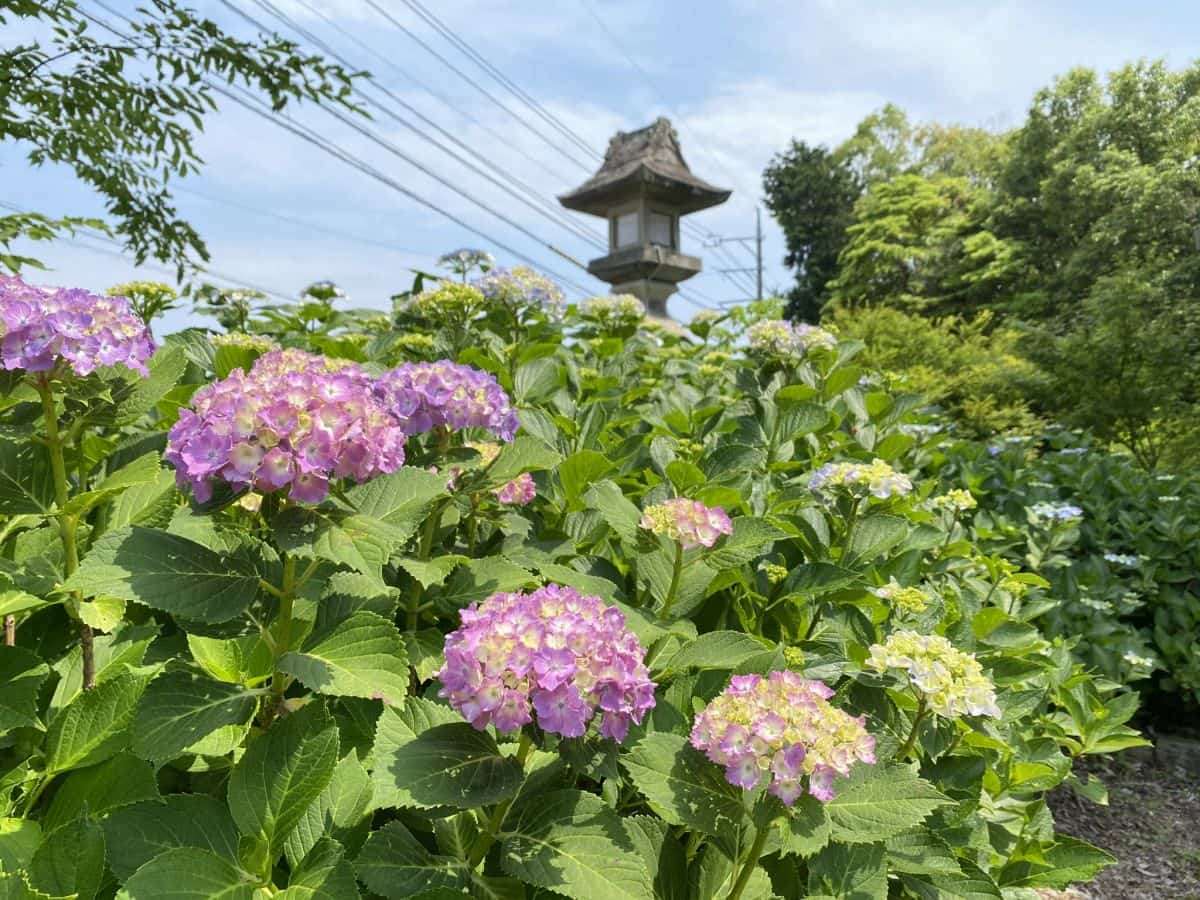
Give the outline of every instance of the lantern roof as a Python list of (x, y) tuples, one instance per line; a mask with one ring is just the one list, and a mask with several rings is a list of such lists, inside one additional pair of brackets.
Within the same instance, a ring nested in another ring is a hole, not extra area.
[(732, 191), (716, 187), (694, 175), (683, 158), (676, 133), (668, 119), (660, 117), (653, 124), (633, 132), (619, 132), (610, 140), (603, 163), (595, 175), (578, 188), (559, 197), (560, 203), (567, 208), (606, 217), (613, 206), (634, 195), (643, 194), (671, 204), (680, 213), (692, 212), (724, 203)]

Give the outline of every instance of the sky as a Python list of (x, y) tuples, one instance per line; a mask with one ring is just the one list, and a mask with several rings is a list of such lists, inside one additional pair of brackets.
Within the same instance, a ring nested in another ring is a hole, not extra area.
[[(703, 258), (705, 269), (669, 304), (674, 317), (687, 321), (699, 307), (746, 299), (753, 285), (746, 275), (719, 271), (754, 266), (753, 253), (734, 239), (753, 235), (763, 167), (793, 139), (832, 145), (849, 136), (859, 119), (890, 101), (913, 118), (1003, 129), (1020, 123), (1036, 90), (1075, 65), (1106, 71), (1138, 58), (1165, 58), (1174, 66), (1187, 65), (1200, 45), (1200, 15), (1185, 2), (970, 2), (850, 0), (507, 0), (423, 0), (447, 28), (546, 113), (543, 117), (425, 21), (403, 0), (373, 0), (394, 22), (363, 0), (275, 0), (275, 7), (372, 77), (390, 96), (363, 87), (396, 115), (375, 111), (366, 136), (314, 107), (295, 108), (294, 119), (483, 235), (346, 165), (271, 123), (225, 101), (196, 143), (204, 162), (202, 173), (181, 183), (177, 206), (208, 242), (211, 272), (293, 297), (313, 280), (332, 279), (346, 290), (352, 305), (387, 309), (390, 296), (411, 286), (414, 269), (431, 270), (441, 252), (466, 246), (492, 250), (501, 266), (522, 263), (512, 250), (571, 282), (569, 297), (609, 289), (552, 249), (582, 262), (600, 254), (562, 221), (597, 230), (601, 220), (561, 210), (543, 215), (494, 186), (415, 134), (408, 124), (430, 131), (413, 109), (548, 201), (587, 180), (613, 133), (640, 127), (665, 114), (676, 125), (685, 157), (696, 175), (734, 192), (727, 204), (687, 217), (699, 227), (684, 234), (683, 250)], [(21, 145), (0, 145), (0, 201), (50, 214), (104, 215), (101, 201), (62, 167), (30, 168)], [(22, 246), (52, 268), (30, 280), (98, 289), (136, 277), (170, 281), (166, 272), (136, 268), (114, 248), (91, 243)], [(782, 235), (763, 209), (765, 289), (788, 288)], [(241, 37), (257, 31), (222, 2), (193, 2), (191, 6)], [(228, 0), (274, 30), (315, 50), (252, 0)], [(184, 309), (171, 314), (161, 330), (205, 323)], [(0, 37), (6, 47), (26, 36), (14, 30)], [(127, 14), (138, 4), (108, 0)], [(86, 0), (84, 9), (111, 18)], [(418, 167), (459, 188), (459, 194)], [(722, 248), (703, 245), (724, 236)]]

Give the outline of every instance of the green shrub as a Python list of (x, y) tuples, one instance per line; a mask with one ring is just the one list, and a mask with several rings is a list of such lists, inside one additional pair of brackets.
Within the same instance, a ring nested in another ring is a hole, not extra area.
[(829, 320), (839, 334), (865, 343), (862, 361), (899, 379), (898, 384), (946, 410), (950, 417), (978, 435), (1009, 431), (1022, 432), (1038, 427), (1039, 418), (1030, 401), (1030, 396), (1042, 390), (1045, 379), (1041, 371), (1021, 354), (1021, 334), (1014, 328), (999, 326), (988, 312), (968, 320), (955, 317), (932, 319), (886, 307), (840, 310)]
[[(269, 310), (271, 341), (186, 332), (165, 341), (145, 373), (48, 357), (42, 333), (21, 324), (54, 308), (55, 298), (10, 279), (0, 284), (0, 303), (16, 324), (5, 336), (6, 361), (25, 352), (0, 386), (0, 601), (14, 628), (0, 655), (0, 880), (3, 896), (160, 896), (485, 897), (605, 900), (1011, 897), (1088, 878), (1112, 857), (1054, 829), (1044, 794), (1061, 783), (1102, 799), (1103, 786), (1073, 776), (1076, 759), (1145, 744), (1128, 725), (1138, 697), (1074, 662), (1068, 640), (1038, 630), (1056, 604), (1028, 589), (1043, 581), (989, 548), (988, 515), (918, 474), (928, 455), (909, 427), (921, 398), (879, 389), (861, 365), (862, 343), (757, 320), (761, 310), (696, 322), (691, 340), (664, 328), (543, 307), (544, 283), (494, 270), (480, 293), (504, 292), (414, 345), (420, 314), (396, 327), (331, 310)], [(459, 364), (381, 372), (429, 351), (455, 354)], [(520, 616), (477, 628), (482, 608), (519, 602)], [(764, 684), (788, 688), (749, 718), (742, 704)], [(596, 599), (556, 606), (569, 588)], [(534, 601), (511, 596), (555, 584)]]

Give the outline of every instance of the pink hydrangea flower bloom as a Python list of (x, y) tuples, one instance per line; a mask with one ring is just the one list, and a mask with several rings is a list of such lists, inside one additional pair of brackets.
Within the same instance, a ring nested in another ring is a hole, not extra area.
[(82, 289), (38, 287), (26, 284), (20, 277), (0, 275), (0, 361), (5, 369), (38, 372), (51, 371), (61, 359), (78, 376), (87, 376), (100, 367), (122, 365), (143, 375), (148, 375), (147, 363), (156, 348), (149, 330), (124, 297), (99, 296)]
[(832, 799), (834, 777), (848, 775), (854, 762), (875, 763), (875, 738), (865, 730), (865, 717), (853, 717), (828, 702), (834, 692), (822, 682), (804, 679), (791, 671), (772, 671), (766, 678), (758, 675), (733, 676), (728, 687), (696, 717), (690, 743), (715, 763), (725, 767), (727, 781), (750, 791), (766, 780), (767, 790), (790, 807), (805, 791), (824, 803)]
[(679, 542), (685, 550), (702, 546), (711, 548), (721, 536), (732, 534), (732, 521), (721, 507), (707, 507), (703, 503), (685, 498), (676, 498), (648, 507), (643, 513), (640, 523), (641, 527)]
[(458, 429), (472, 427), (486, 429), (502, 440), (511, 441), (519, 428), (519, 420), (508, 396), (495, 378), (487, 372), (446, 360), (433, 363), (406, 363), (384, 374), (379, 381), (376, 392), (393, 414), (402, 420), (409, 435), (425, 432), (440, 426)]
[(445, 663), (437, 675), (442, 685), (439, 694), (479, 730), (490, 724), (505, 733), (535, 720), (541, 730), (567, 737), (583, 736), (593, 718), (600, 714), (599, 733), (618, 742), (624, 740), (631, 724), (639, 723), (655, 704), (654, 687), (644, 663), (645, 649), (626, 626), (623, 612), (593, 596), (586, 596), (569, 587), (551, 584), (529, 593), (498, 593), (461, 611), (461, 627), (446, 637)]
[(523, 473), (516, 478), (493, 491), (499, 502), (503, 505), (525, 506), (536, 498), (536, 484), (529, 473)]
[(184, 410), (170, 432), (165, 458), (175, 468), (179, 486), (190, 485), (198, 501), (204, 502), (212, 496), (214, 482), (220, 481), (266, 493), (284, 490), (292, 500), (319, 504), (327, 495), (332, 478), (349, 478), (359, 482), (397, 470), (403, 464), (406, 435), (403, 425), (375, 395), (373, 380), (355, 364), (345, 365), (296, 350), (278, 350), (261, 356), (248, 374), (238, 369), (225, 379), (203, 387), (193, 397), (191, 410)]

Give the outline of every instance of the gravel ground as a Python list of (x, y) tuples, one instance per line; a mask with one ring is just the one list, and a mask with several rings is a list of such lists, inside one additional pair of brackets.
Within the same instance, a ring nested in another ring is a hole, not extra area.
[(1101, 872), (1094, 881), (1065, 894), (1047, 894), (1048, 898), (1091, 900), (1200, 900), (1200, 742), (1167, 739), (1160, 743), (1157, 751), (1133, 750), (1111, 760), (1089, 761), (1083, 768), (1088, 774), (1098, 776), (1109, 788), (1109, 806), (1098, 806), (1066, 789), (1056, 791), (1048, 798), (1059, 830), (1103, 848), (1117, 857), (1118, 863)]

